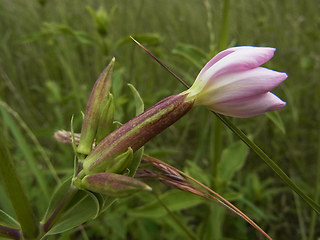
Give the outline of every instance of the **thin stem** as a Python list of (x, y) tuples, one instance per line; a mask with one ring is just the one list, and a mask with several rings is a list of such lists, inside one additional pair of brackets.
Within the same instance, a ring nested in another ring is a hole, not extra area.
[(218, 174), (218, 165), (221, 157), (222, 147), (222, 125), (221, 121), (216, 119), (214, 126), (214, 153), (212, 161), (212, 186), (215, 186), (217, 182)]
[[(218, 165), (221, 157), (222, 147), (222, 125), (221, 121), (216, 120), (214, 124), (214, 157), (212, 160), (212, 186), (214, 186), (218, 177)], [(222, 21), (220, 34), (219, 45), (219, 51), (220, 51), (226, 48), (228, 40), (229, 20), (230, 4), (230, 0), (224, 0), (223, 3)]]
[(214, 30), (212, 22), (213, 22), (212, 17), (212, 8), (209, 0), (205, 0), (204, 3), (205, 9), (206, 7), (207, 17), (207, 28), (209, 36), (209, 42), (210, 50), (211, 52), (214, 48)]
[(220, 34), (219, 50), (222, 50), (226, 48), (228, 40), (229, 21), (230, 0), (224, 0), (223, 3), (223, 9), (222, 22)]
[(142, 45), (135, 39), (131, 36), (130, 37), (131, 39), (144, 50), (148, 54), (163, 67), (171, 74), (182, 83), (185, 87), (189, 88), (189, 85), (179, 76), (172, 70), (159, 59), (156, 57), (147, 49)]
[[(314, 200), (317, 201), (319, 200), (320, 194), (320, 131), (318, 131), (318, 147), (317, 166), (316, 177), (315, 184), (316, 182)], [(308, 240), (310, 240), (314, 239), (315, 228), (316, 224), (316, 213), (313, 211), (311, 214), (311, 218), (310, 223)]]
[(12, 157), (1, 134), (0, 137), (0, 174), (5, 189), (13, 207), (22, 230), (26, 238), (31, 238), (36, 236), (37, 232), (37, 226), (35, 218), (30, 204), (20, 182), (14, 166)]
[(301, 240), (307, 240), (306, 229), (303, 214), (302, 215), (301, 199), (295, 194), (293, 194), (294, 200), (295, 206), (296, 204), (296, 209), (298, 220), (299, 227), (300, 237)]

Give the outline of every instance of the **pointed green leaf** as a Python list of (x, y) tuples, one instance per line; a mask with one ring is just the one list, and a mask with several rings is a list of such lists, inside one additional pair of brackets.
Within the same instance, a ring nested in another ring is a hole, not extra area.
[(134, 153), (133, 158), (131, 162), (128, 167), (129, 171), (129, 172), (128, 176), (132, 177), (134, 176), (139, 165), (140, 165), (141, 159), (143, 155), (144, 151), (144, 147), (142, 147)]
[(128, 87), (129, 85), (131, 91), (134, 96), (135, 103), (136, 107), (136, 115), (137, 115), (141, 114), (144, 110), (144, 103), (139, 93), (135, 87), (131, 84), (128, 84)]
[(113, 96), (111, 93), (108, 93), (104, 102), (104, 106), (101, 106), (101, 111), (98, 123), (97, 131), (96, 136), (96, 144), (97, 144), (105, 137), (110, 133), (112, 132), (113, 128), (113, 124), (115, 107), (114, 103)]
[(119, 155), (112, 159), (109, 160), (111, 160), (107, 167), (106, 166), (105, 172), (116, 173), (122, 173), (128, 166), (131, 162), (133, 158), (133, 151), (131, 147), (129, 147), (127, 151)]

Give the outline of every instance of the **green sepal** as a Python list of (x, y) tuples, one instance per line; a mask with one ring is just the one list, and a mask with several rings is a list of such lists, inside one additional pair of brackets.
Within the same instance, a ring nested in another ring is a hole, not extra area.
[(144, 103), (139, 93), (135, 87), (131, 84), (128, 84), (129, 87), (131, 91), (134, 96), (135, 103), (136, 107), (136, 115), (137, 115), (141, 114), (144, 110)]
[(112, 159), (108, 165), (105, 170), (105, 172), (118, 173), (122, 173), (128, 166), (131, 162), (133, 158), (133, 151), (131, 147), (129, 147), (127, 151), (123, 153)]
[(144, 147), (142, 147), (134, 153), (133, 158), (131, 162), (128, 166), (129, 172), (128, 176), (133, 177), (135, 174), (137, 169), (140, 164), (142, 157), (144, 153)]
[(114, 117), (115, 107), (113, 96), (111, 93), (108, 93), (108, 95), (106, 97), (104, 105), (101, 110), (101, 114), (99, 119), (97, 131), (96, 136), (96, 144), (97, 144), (113, 130), (113, 121)]
[[(133, 159), (132, 160), (128, 166), (128, 170), (129, 170), (128, 176), (133, 177), (135, 174), (137, 169), (140, 164), (144, 151), (144, 147), (141, 147), (140, 149), (136, 151), (133, 155)], [(131, 91), (134, 96), (136, 108), (136, 115), (137, 115), (141, 114), (144, 110), (144, 104), (143, 100), (140, 95), (136, 88), (131, 84), (128, 84), (129, 87)]]
[(97, 159), (92, 159), (83, 162), (83, 171), (85, 175), (89, 175), (94, 173), (103, 172), (109, 172), (120, 173), (124, 171), (128, 166), (131, 162), (133, 157), (133, 151), (131, 147), (129, 147), (126, 152), (124, 152), (120, 154), (115, 157), (110, 158), (105, 161), (96, 168), (93, 168), (93, 170), (90, 170), (91, 165), (95, 164), (96, 160)]

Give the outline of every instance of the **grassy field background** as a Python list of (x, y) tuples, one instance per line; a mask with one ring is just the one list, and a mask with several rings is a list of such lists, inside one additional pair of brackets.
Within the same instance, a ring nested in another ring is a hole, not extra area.
[[(220, 50), (232, 46), (248, 45), (277, 47), (276, 55), (265, 67), (288, 73), (288, 79), (273, 92), (287, 102), (287, 106), (276, 115), (231, 120), (244, 131), (310, 196), (319, 203), (320, 183), (320, 96), (320, 1), (277, 0), (261, 1), (230, 0), (225, 2), (221, 0), (124, 0), (120, 1), (76, 0), (0, 0), (0, 64), (1, 130), (14, 157), (17, 170), (38, 217), (43, 216), (51, 194), (59, 181), (72, 174), (73, 154), (71, 148), (55, 141), (53, 137), (54, 131), (60, 129), (70, 129), (70, 119), (74, 113), (76, 130), (80, 131), (81, 115), (92, 87), (99, 74), (114, 55), (116, 59), (113, 92), (116, 102), (116, 120), (124, 122), (134, 117), (134, 105), (127, 83), (132, 83), (137, 88), (148, 107), (165, 97), (181, 92), (184, 87), (129, 39), (129, 34), (134, 36), (164, 62), (191, 84), (204, 64)], [(276, 176), (267, 165), (248, 149), (206, 109), (196, 108), (181, 120), (148, 143), (144, 149), (147, 153), (171, 164), (210, 186), (231, 201), (256, 222), (275, 239), (293, 239), (312, 240), (320, 237), (320, 218)], [(132, 197), (121, 200), (99, 218), (61, 236), (62, 239), (184, 239), (186, 234), (159, 205), (153, 196), (138, 194)], [(211, 202), (200, 200), (163, 186), (159, 183), (153, 183), (154, 188), (181, 221), (201, 239), (264, 239), (243, 220)], [(11, 206), (0, 186), (0, 208), (15, 216)]]

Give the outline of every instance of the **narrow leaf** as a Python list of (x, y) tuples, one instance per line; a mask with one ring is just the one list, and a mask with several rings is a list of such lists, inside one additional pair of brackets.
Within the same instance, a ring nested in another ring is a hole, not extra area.
[(135, 103), (136, 107), (136, 115), (137, 115), (141, 114), (144, 110), (144, 103), (139, 93), (135, 87), (131, 84), (128, 84), (128, 87), (129, 85), (131, 91), (134, 96)]

